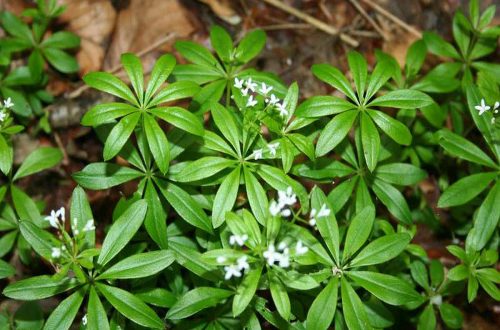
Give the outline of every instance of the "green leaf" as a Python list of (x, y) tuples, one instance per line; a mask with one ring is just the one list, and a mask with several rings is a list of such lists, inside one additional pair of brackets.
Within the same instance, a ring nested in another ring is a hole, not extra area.
[(27, 156), (15, 174), (12, 180), (14, 181), (21, 178), (44, 170), (52, 167), (58, 164), (61, 160), (63, 155), (61, 151), (57, 148), (46, 147), (42, 147), (37, 149)]
[(52, 248), (55, 247), (60, 248), (60, 244), (56, 238), (51, 234), (47, 231), (43, 230), (33, 223), (28, 221), (21, 221), (19, 224), (20, 231), (23, 236), (33, 249), (41, 256), (48, 260), (52, 260), (51, 253), (52, 255)]
[(55, 68), (59, 71), (63, 73), (74, 73), (79, 70), (79, 66), (76, 58), (62, 50), (54, 48), (43, 48), (42, 51), (48, 62)]
[(257, 267), (251, 269), (244, 277), (238, 287), (233, 299), (232, 309), (233, 317), (239, 316), (247, 307), (256, 294), (256, 291), (258, 286), (262, 271), (262, 267)]
[(235, 51), (235, 58), (240, 61), (244, 63), (248, 62), (258, 55), (262, 50), (265, 45), (266, 41), (266, 35), (264, 31), (260, 29), (256, 29), (251, 32), (247, 33), (239, 43)]
[(243, 168), (244, 177), (247, 195), (248, 200), (252, 211), (256, 218), (261, 224), (265, 224), (268, 216), (268, 211), (269, 207), (266, 192), (260, 183), (254, 175), (250, 171), (245, 165)]
[(135, 128), (141, 116), (141, 113), (137, 112), (126, 116), (121, 119), (113, 128), (107, 138), (104, 147), (103, 156), (105, 161), (109, 160), (118, 154), (129, 139)]
[(378, 166), (374, 173), (377, 178), (391, 184), (402, 185), (404, 186), (417, 184), (427, 177), (427, 173), (423, 170), (416, 166), (410, 164), (402, 163), (391, 163)]
[(179, 187), (171, 183), (166, 184), (166, 181), (158, 180), (157, 183), (161, 192), (180, 217), (190, 224), (209, 233), (213, 233), (212, 225), (209, 219), (201, 207), (191, 195)]
[(0, 169), (5, 175), (9, 174), (12, 166), (13, 158), (13, 151), (12, 147), (9, 142), (7, 142), (2, 134), (0, 134)]
[(238, 156), (233, 150), (227, 142), (216, 134), (210, 131), (206, 131), (203, 137), (203, 142), (204, 140), (203, 146), (211, 150), (220, 152), (229, 155), (233, 156), (234, 158), (238, 158)]
[(99, 257), (97, 262), (102, 266), (104, 266), (126, 246), (129, 241), (130, 241), (141, 225), (144, 219), (147, 209), (147, 203), (143, 200), (138, 200), (129, 206), (125, 212), (113, 223), (104, 240)]
[(177, 127), (185, 131), (198, 136), (204, 136), (204, 130), (203, 125), (199, 117), (188, 111), (180, 107), (163, 107), (159, 108), (151, 109), (150, 112), (154, 115), (160, 118), (168, 123)]
[(3, 290), (2, 294), (12, 299), (33, 301), (47, 298), (69, 290), (77, 286), (78, 284), (74, 278), (72, 279), (66, 277), (61, 279), (57, 279), (54, 277), (46, 275), (36, 276), (18, 281), (9, 285)]
[(24, 40), (33, 42), (33, 35), (28, 26), (12, 13), (7, 11), (2, 11), (1, 16), (2, 28), (6, 31), (11, 35), (19, 38)]
[(161, 250), (159, 251), (155, 251), (136, 254), (120, 261), (108, 269), (103, 273), (96, 278), (98, 279), (125, 279), (140, 278), (154, 275), (171, 265), (175, 258), (174, 253), (170, 250)]
[(350, 83), (340, 70), (330, 65), (326, 64), (316, 64), (312, 66), (312, 71), (315, 76), (319, 79), (327, 83), (340, 91), (348, 97), (357, 104), (359, 103)]
[(166, 80), (174, 68), (176, 63), (175, 57), (170, 54), (164, 54), (157, 60), (151, 72), (150, 78), (146, 88), (144, 103), (148, 104), (151, 98)]
[(498, 174), (494, 172), (488, 172), (484, 173), (479, 173), (464, 177), (459, 180), (447, 188), (441, 196), (438, 202), (438, 207), (442, 208), (460, 205), (467, 203), (487, 188), (492, 181), (496, 178)]
[(397, 306), (412, 303), (423, 302), (423, 297), (416, 292), (407, 282), (394, 276), (370, 271), (348, 271), (347, 276), (353, 280), (359, 285), (386, 303)]
[(361, 115), (361, 138), (363, 149), (364, 158), (365, 158), (368, 169), (372, 172), (374, 171), (377, 165), (379, 155), (380, 145), (380, 137), (376, 127), (373, 122), (370, 118), (366, 113), (362, 112)]
[(110, 329), (106, 311), (94, 287), (91, 286), (88, 300), (87, 311), (87, 323), (86, 327), (90, 330), (108, 330)]
[(176, 50), (186, 59), (191, 62), (195, 64), (211, 67), (215, 67), (219, 69), (223, 72), (223, 70), (216, 58), (204, 47), (196, 43), (189, 41), (176, 41), (175, 46)]
[(455, 156), (478, 164), (493, 168), (497, 168), (497, 165), (478, 147), (474, 144), (468, 140), (458, 135), (447, 130), (443, 129), (438, 132), (439, 142), (442, 147), (448, 152)]
[(40, 81), (44, 66), (44, 60), (41, 52), (37, 49), (35, 49), (30, 55), (28, 61), (28, 65), (30, 73), (34, 82), (36, 82)]
[(139, 110), (135, 107), (125, 103), (106, 103), (102, 104), (98, 104), (94, 106), (88, 111), (84, 115), (80, 123), (85, 126), (97, 126), (108, 123), (113, 123), (115, 119), (128, 115)]
[(150, 236), (160, 248), (166, 249), (168, 246), (168, 240), (166, 220), (167, 216), (167, 209), (163, 202), (160, 198), (152, 181), (148, 180), (146, 183), (144, 194), (144, 198), (149, 206), (145, 216), (144, 225), (147, 231)]
[(317, 218), (316, 225), (327, 247), (336, 263), (340, 265), (340, 246), (339, 248), (340, 241), (339, 230), (335, 214), (331, 205), (332, 205), (326, 197), (323, 191), (315, 185), (311, 192), (311, 208), (319, 211), (324, 204), (331, 211), (329, 215), (323, 218)]
[(439, 311), (442, 319), (446, 325), (448, 327), (452, 329), (461, 329), (462, 327), (463, 322), (463, 318), (460, 310), (456, 307), (452, 305), (447, 303), (444, 303), (439, 306)]
[(412, 43), (409, 48), (407, 52), (406, 59), (405, 64), (406, 62), (406, 68), (407, 76), (411, 77), (412, 76), (416, 76), (420, 70), (425, 60), (426, 54), (427, 54), (427, 50), (425, 42), (421, 39)]
[(20, 220), (28, 220), (37, 224), (41, 226), (41, 216), (37, 206), (33, 200), (25, 193), (16, 186), (12, 185), (11, 188), (11, 192), (12, 200), (14, 204), (15, 208)]
[(373, 107), (387, 107), (403, 109), (408, 109), (421, 108), (430, 105), (434, 103), (433, 99), (426, 94), (416, 90), (404, 89), (399, 90), (391, 91), (381, 96), (370, 102), (368, 106)]
[(143, 104), (144, 100), (144, 78), (142, 65), (141, 61), (138, 56), (130, 53), (123, 53), (120, 59), (124, 69), (126, 71), (140, 104)]
[(430, 288), (428, 276), (428, 273), (425, 265), (422, 261), (418, 260), (416, 260), (410, 264), (410, 269), (413, 280), (423, 288), (427, 290), (431, 289)]
[(231, 166), (236, 165), (234, 160), (213, 156), (208, 156), (196, 160), (191, 162), (182, 169), (182, 171), (175, 176), (175, 180), (181, 182), (191, 182), (200, 180), (206, 178), (210, 177)]
[(225, 62), (231, 62), (231, 55), (233, 51), (233, 43), (231, 37), (226, 30), (219, 26), (215, 25), (210, 29), (210, 38), (212, 46), (220, 58)]
[(404, 197), (398, 189), (391, 185), (385, 182), (378, 179), (375, 179), (373, 182), (372, 189), (381, 202), (386, 206), (390, 213), (403, 223), (408, 224), (412, 224), (412, 216), (408, 205)]
[(385, 58), (380, 58), (370, 76), (370, 79), (367, 87), (365, 99), (365, 103), (369, 101), (383, 86), (389, 79), (393, 76), (395, 68), (392, 62)]
[(224, 74), (219, 71), (218, 69), (199, 65), (193, 64), (187, 64), (185, 65), (177, 65), (174, 69), (172, 73), (178, 83), (182, 81), (188, 81), (192, 84), (193, 83), (200, 85), (212, 82), (217, 81), (222, 78), (225, 78)]
[(166, 318), (173, 320), (183, 319), (195, 314), (204, 309), (215, 306), (227, 298), (234, 294), (232, 291), (217, 288), (207, 287), (198, 287), (186, 293), (178, 299), (174, 306), (167, 312)]
[(168, 103), (182, 99), (192, 97), (200, 91), (200, 87), (195, 83), (191, 81), (179, 81), (170, 84), (166, 87), (160, 90), (154, 97), (147, 105), (150, 108), (157, 105), (161, 104)]
[(168, 308), (172, 307), (176, 303), (177, 297), (173, 293), (165, 289), (159, 288), (146, 288), (134, 293), (134, 295), (138, 297), (145, 302), (149, 304), (154, 305), (159, 307)]
[(391, 234), (378, 238), (370, 243), (358, 253), (358, 254), (350, 263), (350, 267), (358, 267), (383, 263), (398, 256), (406, 247), (412, 238), (406, 233), (397, 233), (395, 234)]
[[(76, 229), (81, 233), (86, 225), (87, 221), (93, 219), (92, 211), (84, 190), (78, 185), (73, 191), (71, 198), (70, 214), (72, 219), (72, 226), (76, 226)], [(89, 247), (94, 247), (95, 243), (95, 230), (85, 231), (85, 240)]]
[(349, 132), (358, 114), (358, 111), (353, 110), (351, 111), (347, 111), (337, 115), (327, 124), (321, 133), (318, 139), (316, 147), (316, 156), (322, 156), (328, 153), (340, 143), (345, 137)]
[(54, 48), (61, 49), (65, 49), (76, 48), (80, 46), (80, 38), (73, 33), (66, 31), (59, 31), (54, 33), (44, 40), (41, 44), (42, 47)]
[(170, 159), (170, 154), (169, 143), (163, 131), (158, 124), (154, 118), (148, 114), (144, 114), (143, 117), (144, 129), (145, 133), (148, 143), (148, 147), (149, 147), (157, 165), (161, 172), (165, 174), (168, 170)]
[(424, 310), (421, 314), (418, 320), (418, 323), (417, 330), (421, 330), (436, 329), (436, 317), (434, 313), (434, 309), (432, 304), (428, 304), (425, 308)]
[(452, 281), (460, 281), (465, 280), (469, 276), (469, 272), (466, 266), (462, 264), (459, 265), (454, 267), (450, 269), (446, 277)]
[(114, 186), (130, 181), (143, 176), (143, 173), (136, 170), (111, 163), (91, 163), (85, 167), (82, 171), (74, 173), (73, 177), (78, 184), (85, 188), (95, 190), (107, 189)]
[(91, 72), (83, 77), (84, 82), (89, 86), (95, 89), (111, 94), (120, 98), (126, 100), (135, 105), (138, 106), (137, 100), (132, 92), (127, 85), (118, 78), (109, 73), (105, 72)]
[(440, 36), (435, 33), (431, 32), (424, 32), (423, 36), (423, 40), (424, 40), (429, 51), (434, 54), (439, 56), (446, 57), (450, 57), (455, 59), (460, 60), (460, 56), (454, 47), (449, 43), (443, 40)]
[(248, 240), (244, 243), (252, 249), (254, 249), (261, 244), (261, 231), (257, 222), (255, 218), (249, 210), (243, 209), (242, 212), (242, 218), (231, 212), (226, 214), (226, 223), (233, 234), (241, 236), (245, 234), (248, 235)]
[(315, 158), (314, 144), (313, 143), (309, 138), (303, 135), (295, 133), (291, 133), (286, 135), (288, 138), (299, 151), (303, 153), (312, 160), (316, 159)]
[(8, 263), (0, 259), (0, 279), (3, 279), (11, 276), (15, 274), (16, 272), (15, 268), (13, 267)]
[(225, 178), (217, 191), (213, 204), (212, 213), (212, 219), (213, 227), (216, 228), (220, 226), (224, 221), (225, 217), (225, 213), (231, 210), (234, 204), (236, 199), (240, 181), (240, 167), (238, 166)]
[(156, 329), (164, 329), (165, 326), (163, 321), (158, 317), (156, 313), (141, 300), (132, 294), (122, 289), (106, 285), (100, 283), (96, 283), (97, 288), (104, 296), (114, 308), (127, 318), (144, 327)]
[(372, 329), (363, 304), (359, 297), (348, 282), (343, 276), (341, 279), (341, 292), (343, 312), (345, 320), (347, 325), (350, 330), (365, 330)]
[(272, 298), (278, 312), (283, 319), (289, 320), (291, 315), (291, 309), (290, 300), (286, 288), (276, 274), (270, 272), (269, 286)]
[(372, 230), (375, 217), (375, 208), (369, 206), (362, 209), (361, 212), (357, 213), (351, 221), (347, 230), (344, 247), (343, 254), (343, 261), (350, 259), (365, 243), (367, 241)]
[(479, 208), (474, 223), (474, 227), (469, 233), (468, 239), (472, 247), (477, 251), (483, 249), (497, 228), (500, 218), (500, 203), (497, 202), (500, 200), (500, 181), (497, 181), (493, 188), (489, 192), (485, 199)]
[(299, 105), (295, 113), (296, 117), (313, 118), (322, 117), (343, 112), (348, 110), (355, 109), (357, 106), (344, 99), (334, 96), (312, 96)]
[[(307, 313), (306, 326), (307, 329), (313, 329), (317, 330), (328, 329), (332, 322), (334, 317), (337, 304), (339, 280), (338, 277), (333, 277), (328, 283), (326, 287), (317, 295)], [(325, 306), (330, 306), (330, 308), (325, 308)]]
[(53, 311), (50, 315), (45, 324), (44, 330), (59, 330), (59, 329), (63, 330), (69, 329), (73, 323), (73, 321), (76, 316), (83, 301), (85, 294), (85, 289), (80, 289), (59, 303), (57, 307)]
[(367, 69), (367, 63), (364, 57), (359, 53), (355, 51), (350, 51), (348, 54), (348, 59), (349, 67), (355, 83), (358, 97), (362, 101), (364, 97), (364, 91), (365, 91), (368, 72)]
[(226, 108), (217, 103), (213, 103), (211, 107), (211, 111), (212, 117), (217, 127), (239, 155), (241, 155), (240, 142), (239, 130), (236, 122), (234, 118)]

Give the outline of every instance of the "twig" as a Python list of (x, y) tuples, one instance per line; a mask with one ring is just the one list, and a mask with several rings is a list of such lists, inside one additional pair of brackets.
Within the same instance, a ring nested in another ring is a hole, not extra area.
[(360, 13), (373, 27), (382, 37), (384, 40), (388, 40), (388, 38), (385, 33), (379, 25), (373, 20), (359, 3), (357, 0), (349, 0), (352, 4)]
[(297, 29), (310, 29), (314, 28), (310, 25), (308, 24), (298, 24), (289, 23), (285, 24), (277, 24), (264, 26), (258, 27), (264, 30), (276, 30)]
[(69, 158), (66, 150), (58, 133), (57, 132), (53, 132), (53, 133), (55, 140), (56, 143), (63, 154), (63, 159), (62, 164), (66, 166), (69, 165)]
[(372, 0), (362, 0), (364, 3), (368, 5), (393, 22), (414, 35), (418, 38), (422, 38), (422, 33), (412, 26), (409, 25), (388, 11), (377, 4)]
[(334, 36), (339, 36), (342, 41), (349, 45), (353, 47), (357, 47), (359, 45), (358, 41), (352, 38), (344, 33), (340, 32), (337, 28), (331, 26), (313, 17), (300, 11), (295, 8), (288, 5), (278, 0), (263, 0), (263, 1), (292, 15), (304, 21), (322, 31)]
[[(174, 33), (170, 33), (149, 46), (136, 54), (138, 57), (142, 57), (147, 54), (166, 43), (174, 38), (176, 34)], [(75, 98), (81, 95), (85, 91), (90, 87), (86, 85), (83, 85), (71, 92), (68, 96), (69, 99)], [(113, 74), (117, 73), (122, 70), (122, 66), (123, 65), (119, 64), (111, 68), (108, 72)]]

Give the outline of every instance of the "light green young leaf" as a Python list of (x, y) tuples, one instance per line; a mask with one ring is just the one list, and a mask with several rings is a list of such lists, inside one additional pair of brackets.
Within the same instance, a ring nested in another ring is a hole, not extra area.
[(83, 77), (84, 82), (89, 86), (93, 88), (113, 95), (128, 101), (134, 105), (138, 106), (138, 103), (133, 93), (126, 84), (116, 77), (109, 73), (105, 72), (91, 72)]
[(334, 96), (312, 96), (299, 105), (295, 113), (297, 117), (309, 118), (313, 118), (322, 117), (343, 112), (349, 110), (356, 108), (356, 105), (344, 99)]
[(262, 50), (266, 42), (266, 35), (264, 31), (260, 29), (256, 29), (251, 32), (247, 33), (239, 43), (235, 51), (235, 58), (240, 61), (244, 63), (248, 62), (258, 55)]
[(315, 76), (319, 79), (327, 83), (340, 91), (357, 104), (360, 104), (352, 88), (350, 83), (344, 75), (340, 70), (330, 65), (326, 64), (316, 64), (312, 66), (312, 71)]
[(125, 53), (121, 55), (121, 62), (129, 78), (140, 104), (143, 104), (144, 100), (144, 80), (142, 64), (140, 59), (136, 55), (129, 53)]
[(233, 42), (230, 36), (226, 30), (219, 26), (215, 25), (210, 29), (210, 38), (212, 46), (218, 55), (224, 62), (228, 63), (232, 60), (231, 55), (233, 51)]
[(150, 78), (147, 86), (144, 99), (144, 103), (148, 104), (150, 100), (155, 93), (161, 86), (169, 76), (175, 66), (176, 62), (175, 57), (170, 54), (164, 54), (157, 60), (151, 72)]
[(94, 106), (88, 111), (84, 115), (80, 123), (85, 126), (97, 126), (108, 123), (112, 123), (116, 119), (130, 114), (134, 112), (138, 111), (138, 109), (130, 104), (122, 103), (106, 103), (102, 104), (98, 104)]
[(355, 83), (358, 97), (360, 100), (364, 100), (364, 92), (366, 87), (367, 75), (368, 77), (367, 63), (364, 57), (359, 53), (355, 51), (350, 51), (348, 54), (348, 59), (349, 67)]
[(187, 80), (189, 81), (178, 81), (170, 84), (166, 87), (160, 90), (147, 105), (149, 108), (157, 106), (161, 104), (168, 103), (178, 100), (186, 98), (190, 98), (196, 95), (200, 91), (200, 87), (195, 82)]
[(399, 90), (391, 91), (377, 98), (369, 103), (368, 106), (373, 107), (387, 107), (403, 109), (408, 109), (421, 108), (430, 105), (434, 103), (433, 99), (426, 94), (416, 90), (404, 89)]

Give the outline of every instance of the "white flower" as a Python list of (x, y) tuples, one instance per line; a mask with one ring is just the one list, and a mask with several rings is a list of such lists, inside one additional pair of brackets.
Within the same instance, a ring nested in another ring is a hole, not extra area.
[(240, 270), (237, 265), (228, 265), (230, 266), (225, 266), (224, 269), (226, 273), (225, 274), (225, 280), (229, 280), (232, 277), (241, 277), (242, 274)]
[(91, 220), (88, 220), (83, 229), (84, 232), (95, 230), (96, 228), (94, 224), (94, 220), (93, 219), (89, 219)]
[(250, 96), (247, 101), (246, 107), (252, 107), (256, 105), (257, 105), (258, 101), (256, 100), (254, 100), (253, 95), (250, 95)]
[(440, 295), (434, 295), (436, 296), (432, 296), (430, 299), (431, 304), (433, 304), (439, 306), (442, 304), (442, 296)]
[(279, 259), (280, 255), (281, 254), (277, 253), (273, 244), (272, 244), (268, 246), (267, 250), (263, 253), (263, 257), (268, 261), (266, 262), (270, 265), (273, 265), (275, 261), (276, 261)]
[(216, 259), (217, 263), (222, 263), (226, 262), (227, 258), (223, 256), (218, 256)]
[(262, 159), (263, 155), (263, 150), (261, 149), (258, 149), (254, 150), (254, 151), (252, 155), (254, 156), (254, 160), (257, 160)]
[(266, 95), (274, 88), (271, 86), (265, 86), (267, 85), (263, 82), (262, 81), (261, 87), (259, 91), (260, 92), (265, 95)]
[(271, 99), (266, 99), (265, 101), (271, 105), (274, 105), (280, 101), (273, 93), (270, 98)]
[(10, 108), (14, 106), (14, 104), (12, 102), (10, 97), (5, 100), (4, 101), (4, 107), (6, 108)]
[(291, 214), (291, 210), (289, 209), (285, 209), (281, 211), (281, 215), (285, 217), (289, 217)]
[(56, 259), (60, 257), (61, 255), (61, 249), (56, 247), (52, 247), (51, 252), (52, 250), (51, 255), (51, 257), (54, 259)]
[(7, 112), (3, 109), (1, 110), (0, 111), (0, 122), (3, 122), (7, 116)]
[(320, 209), (320, 211), (319, 211), (317, 216), (318, 218), (321, 217), (325, 217), (330, 215), (331, 211), (331, 210), (327, 208), (326, 204), (323, 204)]
[(282, 103), (277, 103), (276, 105), (279, 111), (280, 115), (280, 116), (284, 117), (288, 115), (288, 112)]
[(279, 142), (275, 142), (277, 143), (269, 144), (267, 146), (269, 150), (269, 151), (273, 157), (276, 156), (276, 151), (279, 146)]
[(278, 258), (280, 267), (285, 268), (289, 267), (290, 263), (289, 249), (287, 248), (285, 248), (282, 254), (279, 254)]
[(491, 124), (495, 124), (496, 120), (493, 116), (491, 119)]
[(229, 239), (230, 245), (234, 245), (236, 244), (240, 246), (243, 246), (245, 242), (248, 238), (248, 235), (246, 234), (244, 234), (240, 236), (238, 235), (231, 235)]
[(281, 205), (288, 205), (290, 206), (295, 204), (297, 200), (295, 195), (291, 187), (288, 187), (286, 191), (278, 191), (278, 203)]
[(243, 256), (237, 259), (237, 266), (239, 270), (243, 270), (244, 271), (249, 269), (249, 265), (247, 261), (247, 256)]
[(498, 101), (496, 101), (494, 105), (493, 110), (497, 110), (500, 106), (500, 102)]
[(270, 205), (269, 208), (269, 210), (272, 216), (276, 216), (277, 215), (281, 212), (282, 208), (277, 202), (273, 200)]
[(479, 111), (479, 115), (483, 115), (482, 114), (490, 109), (490, 106), (487, 106), (484, 99), (482, 99), (480, 105), (475, 106), (475, 109)]
[(64, 224), (65, 220), (65, 211), (64, 207), (61, 207), (60, 209), (56, 211), (52, 210), (49, 216), (45, 217), (45, 220), (49, 221), (50, 225), (55, 228), (58, 228), (59, 226), (59, 222), (62, 224)]
[(286, 243), (287, 242), (281, 242), (278, 246), (278, 250), (281, 251), (285, 250), (288, 246)]
[(304, 246), (301, 240), (298, 240), (296, 244), (295, 251), (297, 255), (301, 255), (306, 253), (308, 251), (308, 247)]
[(85, 314), (82, 318), (82, 323), (85, 327), (86, 326), (88, 321), (87, 320), (87, 314)]
[(314, 218), (310, 218), (310, 220), (308, 222), (311, 227), (314, 227), (316, 224), (316, 219)]
[(235, 77), (234, 82), (234, 87), (235, 87), (241, 90), (243, 88), (244, 80), (244, 79), (239, 80), (237, 77)]
[(246, 82), (246, 84), (245, 84), (247, 88), (251, 90), (253, 92), (255, 92), (256, 86), (257, 88), (257, 83), (252, 82), (252, 80), (250, 77)]
[(243, 96), (247, 96), (248, 94), (248, 90), (249, 92), (248, 88), (241, 90)]

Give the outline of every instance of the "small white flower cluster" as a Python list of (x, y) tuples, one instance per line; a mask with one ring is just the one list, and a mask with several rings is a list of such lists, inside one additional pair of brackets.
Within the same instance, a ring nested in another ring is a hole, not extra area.
[(316, 209), (312, 208), (310, 213), (309, 224), (310, 226), (314, 227), (316, 224), (316, 220), (319, 218), (330, 216), (331, 210), (327, 208), (326, 204), (323, 204), (320, 209), (319, 212)]
[(248, 239), (248, 235), (246, 234), (242, 234), (244, 235), (231, 235), (229, 239), (230, 246), (231, 245), (236, 245), (243, 246)]
[(235, 77), (234, 83), (234, 87), (240, 90), (243, 96), (248, 96), (246, 107), (251, 107), (256, 106), (258, 102), (251, 93), (256, 93), (260, 94), (265, 97), (265, 102), (268, 106), (272, 106), (276, 108), (279, 112), (280, 116), (284, 117), (288, 116), (288, 112), (283, 104), (279, 98), (277, 98), (275, 94), (269, 94), (273, 88), (272, 86), (268, 86), (262, 81), (261, 86), (258, 90), (257, 87), (257, 83), (252, 81), (252, 78), (248, 78), (248, 80), (241, 79), (241, 80)]
[(64, 226), (65, 220), (65, 211), (64, 207), (62, 207), (56, 211), (52, 210), (49, 216), (45, 217), (45, 221), (49, 221), (50, 225), (51, 226), (57, 229), (61, 226)]
[[(481, 101), (480, 105), (475, 106), (475, 109), (479, 111), (479, 114), (480, 116), (491, 109), (492, 109), (494, 114), (495, 115), (499, 113), (500, 104), (499, 100), (498, 102), (497, 100), (493, 106), (493, 109), (490, 106), (486, 105), (486, 104), (484, 99), (481, 99)], [(495, 124), (495, 122), (496, 118), (493, 116), (490, 123)]]
[[(281, 242), (278, 246), (277, 251), (274, 244), (270, 244), (267, 249), (263, 254), (263, 256), (266, 260), (269, 265), (273, 265), (278, 262), (279, 267), (286, 268), (290, 266), (290, 250), (285, 242)], [(304, 254), (308, 251), (308, 247), (304, 246), (301, 240), (296, 242), (295, 251), (295, 255), (299, 256)]]
[[(279, 142), (274, 142), (276, 143), (271, 143), (267, 145), (267, 150), (269, 153), (271, 157), (275, 157), (277, 152), (277, 148), (278, 148), (280, 144)], [(255, 161), (263, 158), (263, 155), (264, 151), (261, 147), (261, 149), (255, 149), (252, 155)]]
[(3, 107), (0, 101), (0, 108), (1, 106), (0, 113), (0, 123), (4, 121), (7, 118), (8, 114), (7, 109), (11, 108), (15, 105), (12, 102), (10, 97), (3, 101)]
[[(225, 276), (224, 275), (225, 280), (229, 280), (233, 277), (241, 277), (250, 267), (247, 261), (247, 256), (243, 256), (237, 259), (235, 264), (224, 266)], [(216, 259), (218, 263), (223, 263), (226, 261), (226, 257), (220, 256)]]
[(82, 318), (82, 325), (86, 326), (88, 322), (87, 318), (87, 314), (85, 314)]
[(288, 187), (286, 191), (278, 191), (278, 202), (273, 200), (269, 206), (269, 210), (272, 216), (276, 216), (280, 214), (285, 217), (291, 216), (291, 210), (285, 207), (294, 205), (297, 201), (296, 195), (293, 192), (292, 188)]

